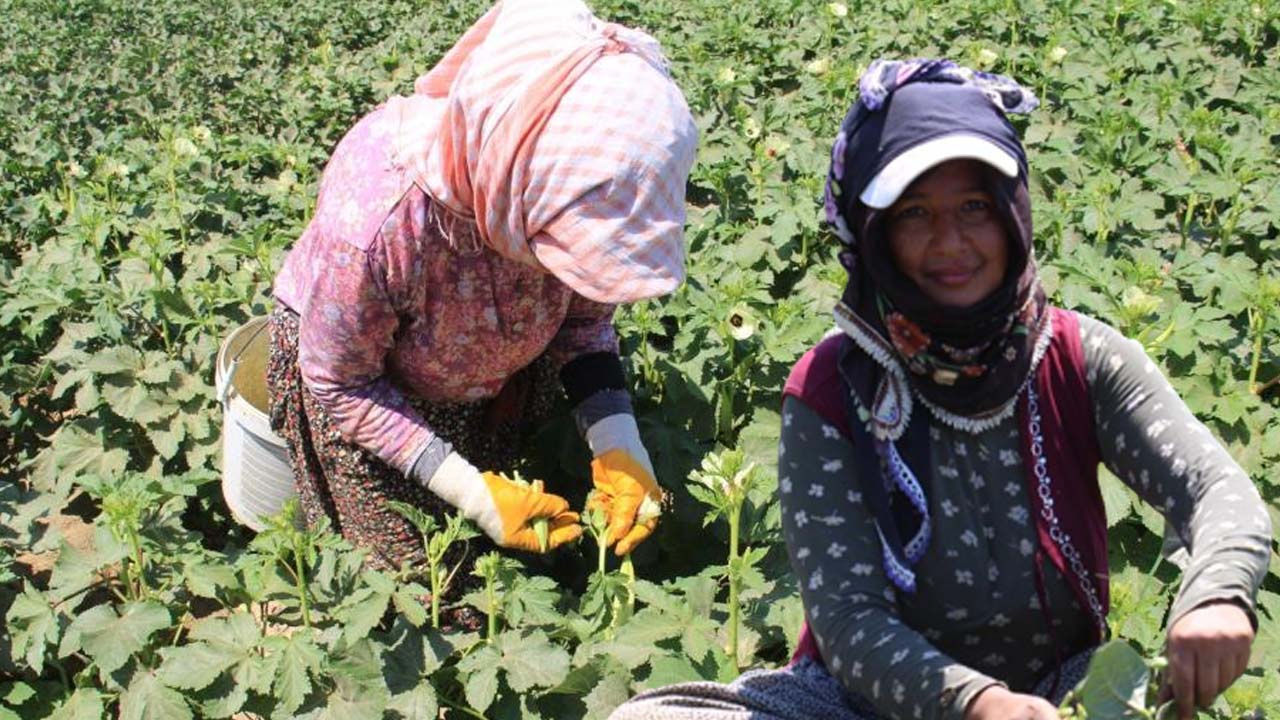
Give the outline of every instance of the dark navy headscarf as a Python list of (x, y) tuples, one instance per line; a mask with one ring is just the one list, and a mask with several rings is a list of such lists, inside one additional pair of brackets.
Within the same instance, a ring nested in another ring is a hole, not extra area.
[[(1048, 339), (1046, 303), (1034, 259), (1025, 151), (1005, 113), (1026, 112), (1038, 105), (1033, 95), (1006, 77), (973, 71), (943, 59), (873, 63), (859, 82), (859, 98), (847, 115), (835, 142), (826, 189), (826, 218), (846, 246), (841, 258), (849, 274), (836, 319), (850, 337), (839, 368), (849, 390), (859, 478), (882, 478), (884, 482), (863, 482), (884, 548), (886, 573), (899, 589), (914, 591), (913, 565), (922, 557), (929, 540), (928, 503), (923, 491), (930, 463), (928, 422), (910, 423), (915, 397), (945, 424), (976, 432), (1006, 419)], [(1008, 268), (1003, 283), (988, 297), (969, 307), (942, 306), (928, 298), (914, 282), (896, 268), (885, 232), (886, 208), (913, 179), (940, 162), (963, 157), (983, 160), (986, 183), (1009, 239)]]

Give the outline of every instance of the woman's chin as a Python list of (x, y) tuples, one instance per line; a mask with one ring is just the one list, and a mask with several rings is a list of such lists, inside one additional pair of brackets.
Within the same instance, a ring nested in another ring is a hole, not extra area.
[(991, 293), (983, 288), (970, 287), (954, 288), (933, 286), (925, 289), (925, 295), (931, 300), (941, 306), (953, 309), (964, 309), (976, 305)]

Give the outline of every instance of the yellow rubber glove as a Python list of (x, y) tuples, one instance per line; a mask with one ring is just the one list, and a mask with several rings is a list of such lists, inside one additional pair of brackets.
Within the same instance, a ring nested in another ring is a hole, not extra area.
[(641, 542), (652, 534), (658, 522), (662, 493), (653, 476), (643, 464), (622, 448), (616, 448), (600, 454), (591, 463), (593, 482), (596, 491), (589, 509), (599, 509), (605, 512), (608, 522), (607, 544), (613, 546), (617, 556), (627, 555)]
[(548, 519), (547, 551), (577, 539), (583, 532), (578, 513), (570, 511), (568, 502), (560, 496), (544, 492), (534, 486), (523, 486), (492, 472), (482, 472), (482, 478), (489, 492), (493, 512), (500, 523), (500, 530), (480, 517), (476, 519), (495, 542), (504, 547), (536, 552), (544, 551), (532, 523), (538, 519)]

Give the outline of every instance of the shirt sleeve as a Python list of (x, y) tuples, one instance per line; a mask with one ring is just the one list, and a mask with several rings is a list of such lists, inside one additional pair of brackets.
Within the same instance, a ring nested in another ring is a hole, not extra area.
[(1099, 320), (1079, 316), (1087, 375), (1093, 398), (1098, 439), (1106, 467), (1161, 513), (1191, 555), (1169, 617), (1170, 626), (1191, 609), (1210, 601), (1233, 601), (1243, 606), (1257, 623), (1254, 608), (1257, 591), (1267, 572), (1270, 559), (1271, 522), (1255, 485), (1206, 427), (1197, 420), (1141, 346)]
[(300, 318), (299, 361), (302, 378), (321, 406), (328, 410), (344, 439), (364, 447), (392, 466), (406, 473), (435, 437), (420, 415), (410, 405), (407, 398), (384, 374), (385, 357), (394, 345), (399, 324), (398, 311), (404, 300), (399, 289), (412, 286), (408, 279), (415, 265), (412, 260), (387, 251), (381, 232), (367, 251), (341, 242), (330, 242), (320, 251), (319, 266), (325, 268), (313, 281)]
[(575, 293), (569, 303), (564, 321), (551, 342), (548, 350), (557, 371), (571, 360), (592, 353), (619, 353), (618, 337), (612, 321), (616, 306), (612, 304), (598, 303)]
[(872, 704), (880, 715), (904, 718), (963, 718), (966, 707), (979, 692), (999, 681), (957, 662), (940, 651), (921, 634), (903, 623), (897, 613), (894, 591), (883, 570), (881, 544), (871, 516), (850, 474), (854, 464), (852, 443), (805, 404), (789, 395), (784, 401), (779, 460), (779, 497), (786, 548), (798, 581), (806, 618), (826, 665), (845, 689)]

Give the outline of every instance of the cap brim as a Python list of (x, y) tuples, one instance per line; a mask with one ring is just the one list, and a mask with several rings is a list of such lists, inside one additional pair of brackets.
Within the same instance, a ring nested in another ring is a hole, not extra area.
[(998, 145), (980, 136), (965, 134), (957, 134), (939, 137), (916, 146), (897, 156), (870, 181), (860, 195), (860, 200), (869, 207), (877, 209), (889, 208), (915, 179), (934, 166), (953, 159), (974, 159), (984, 162), (1010, 178), (1018, 176), (1018, 159)]

